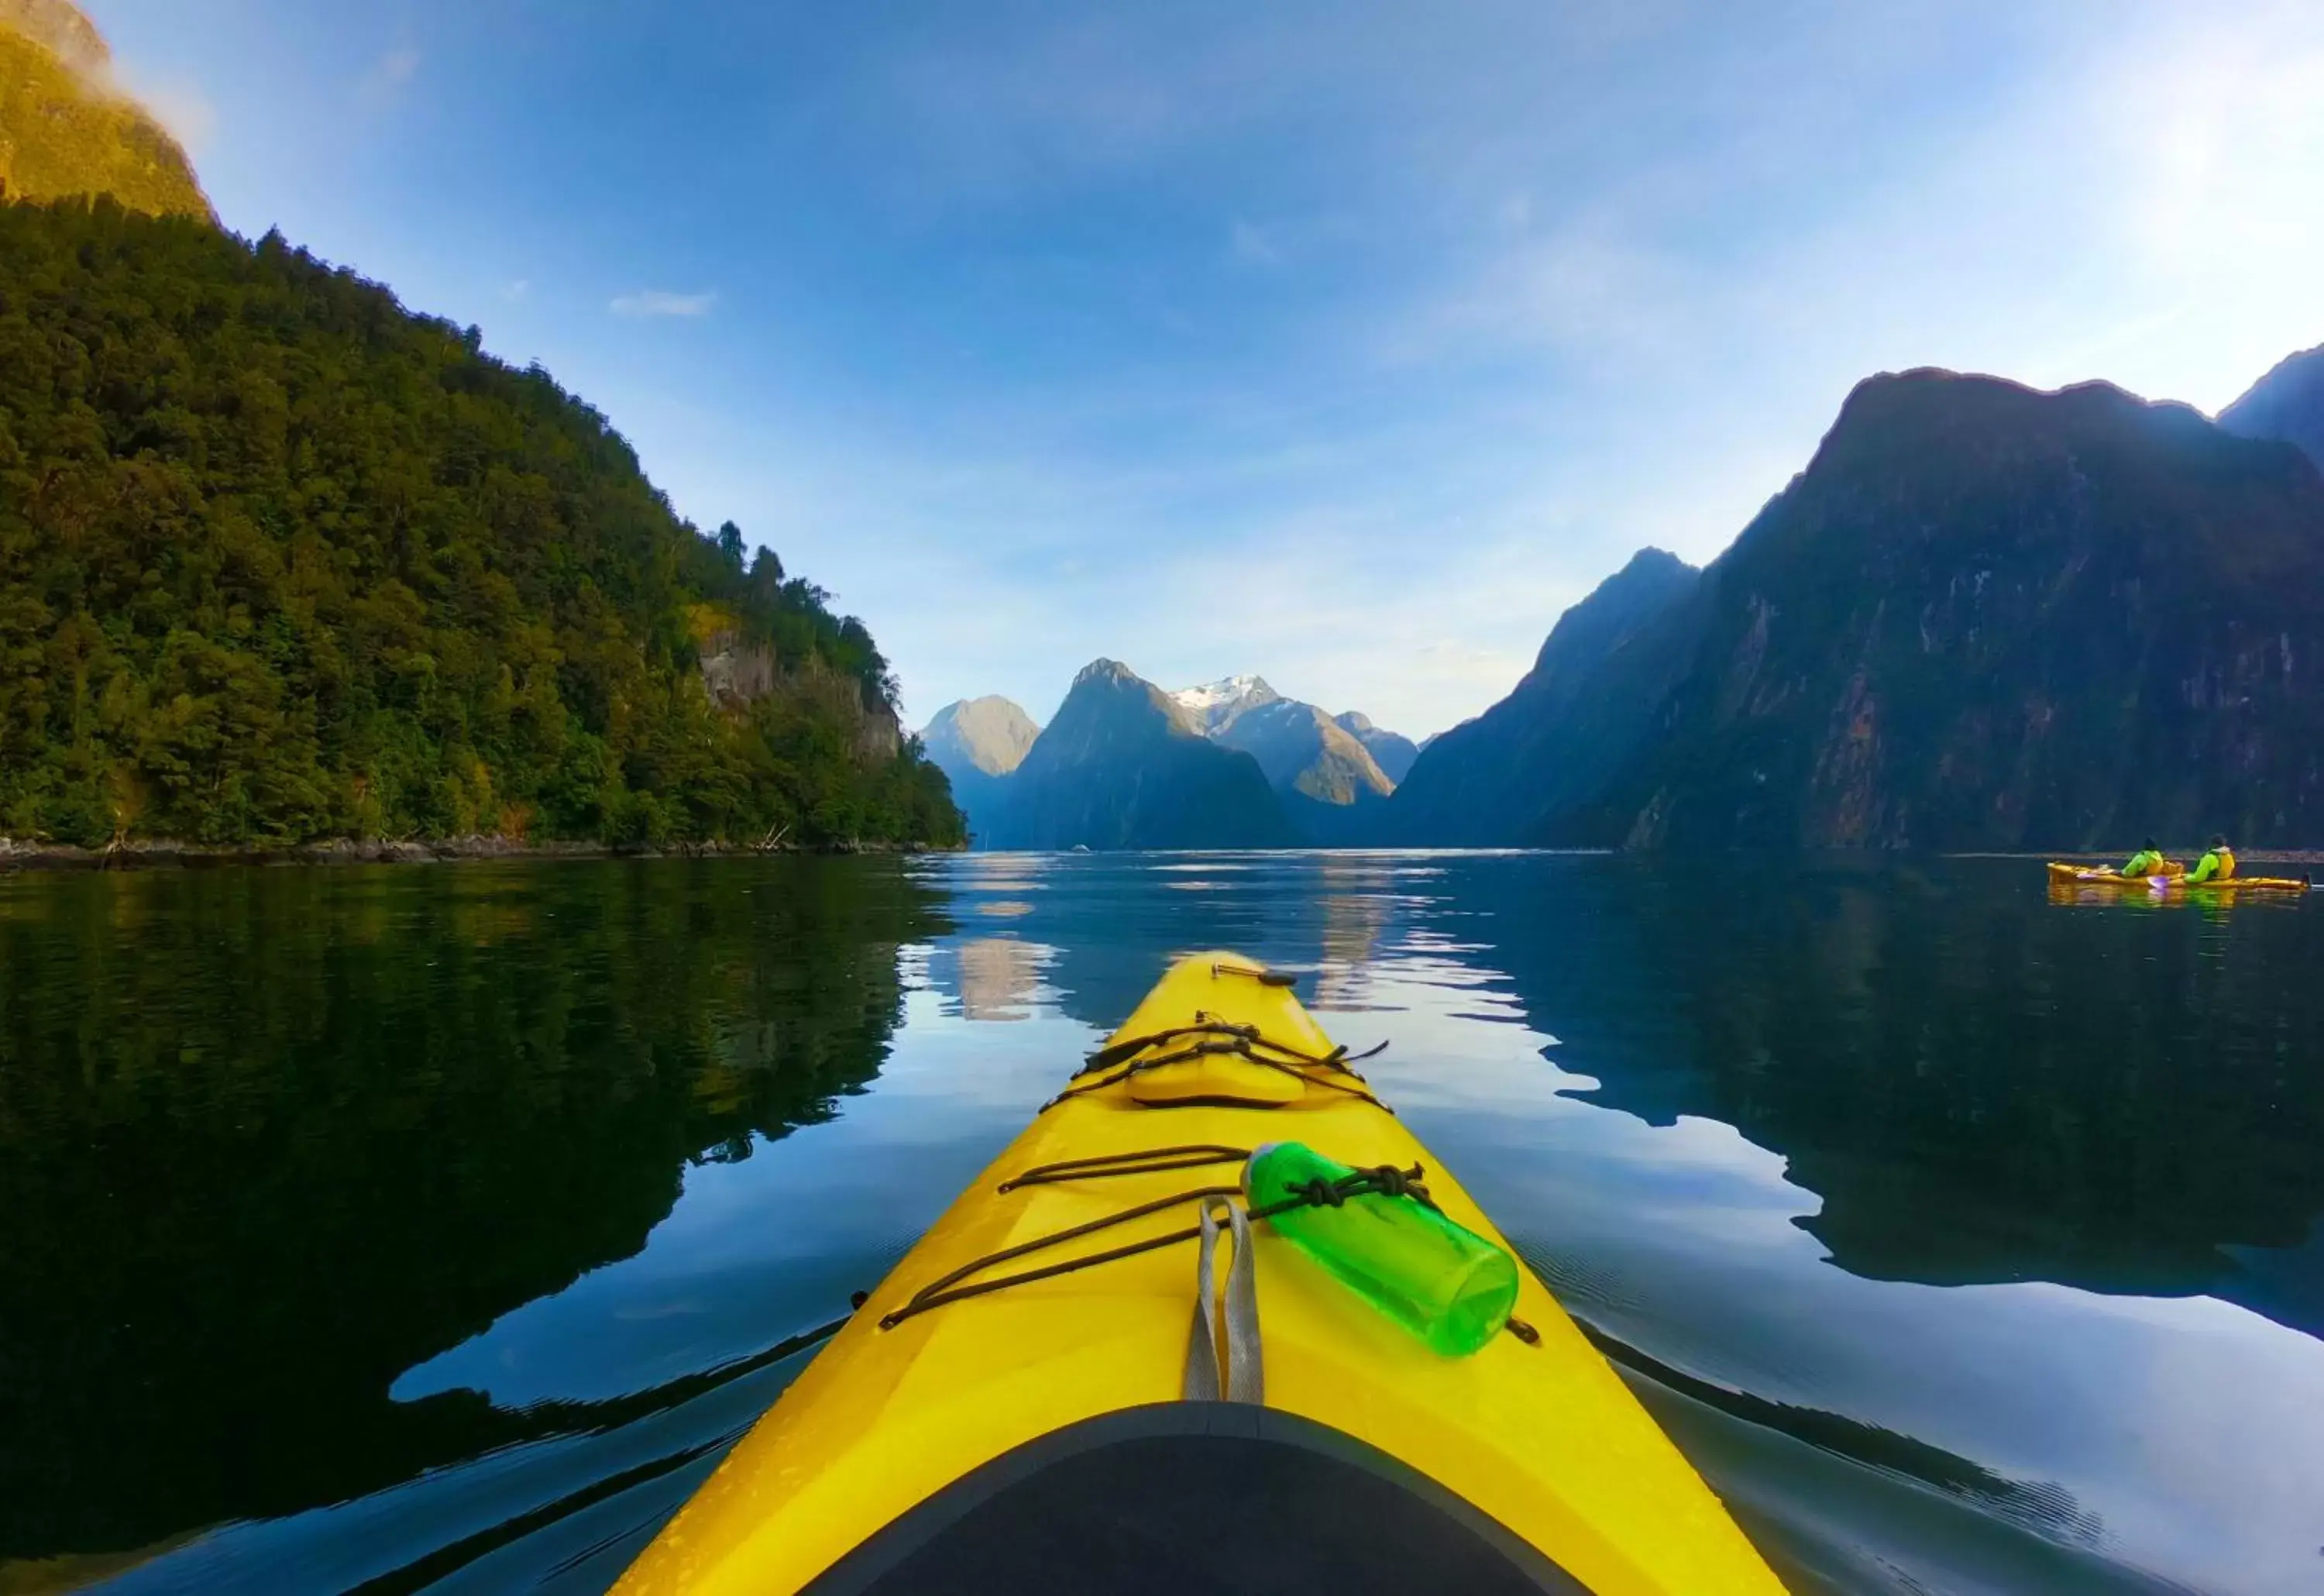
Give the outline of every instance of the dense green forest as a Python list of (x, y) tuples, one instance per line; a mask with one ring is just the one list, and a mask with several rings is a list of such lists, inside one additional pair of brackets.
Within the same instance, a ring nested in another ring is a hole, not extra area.
[[(645, 844), (718, 840), (959, 842), (963, 826), (943, 775), (895, 734), (895, 682), (868, 632), (763, 548), (747, 566), (739, 529), (706, 538), (677, 515), (608, 421), (537, 368), (518, 371), (481, 353), (479, 332), (407, 313), (388, 291), (270, 236), (252, 245), (193, 218), (142, 217), (105, 199), (0, 207), (0, 835), (94, 845), (140, 835), (261, 848), (338, 837), (433, 837), (483, 833)], [(705, 689), (698, 659), (710, 644), (772, 652), (771, 689), (722, 707)]]

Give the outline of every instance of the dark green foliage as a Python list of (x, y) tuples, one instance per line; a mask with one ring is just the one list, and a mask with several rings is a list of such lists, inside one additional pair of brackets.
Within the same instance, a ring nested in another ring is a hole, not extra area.
[[(405, 312), (387, 291), (269, 237), (252, 246), (193, 220), (145, 218), (101, 202), (0, 208), (0, 834), (94, 844), (133, 835), (263, 847), (339, 835), (529, 835), (646, 844), (716, 839), (958, 841), (962, 826), (941, 775), (893, 737), (895, 682), (867, 632), (764, 549), (746, 573), (732, 523), (713, 542), (678, 518), (607, 421), (537, 368), (520, 372), (479, 353), (479, 334)], [(721, 634), (773, 655), (773, 690), (732, 710), (713, 706), (696, 670), (702, 644)]]
[[(880, 1071), (902, 1009), (898, 946), (951, 930), (938, 906), (895, 861), (803, 858), (555, 864), (488, 863), (447, 872), (230, 871), (19, 877), (0, 916), (0, 1560), (133, 1548), (226, 1519), (274, 1516), (362, 1495), (447, 1462), (546, 1435), (581, 1432), (673, 1405), (701, 1384), (635, 1391), (619, 1404), (497, 1409), (474, 1390), (400, 1400), (390, 1390), (401, 1374), (603, 1264), (635, 1254), (673, 1206), (690, 1163), (734, 1160), (834, 1112)], [(844, 1302), (850, 1275), (825, 1283), (807, 1269), (797, 1287), (800, 1325)], [(766, 1340), (794, 1328), (782, 1302)]]

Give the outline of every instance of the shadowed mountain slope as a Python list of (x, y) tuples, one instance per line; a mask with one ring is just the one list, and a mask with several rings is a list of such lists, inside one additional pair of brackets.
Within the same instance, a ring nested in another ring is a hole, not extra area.
[(1122, 664), (1101, 659), (1080, 672), (1065, 701), (1011, 778), (1013, 789), (991, 843), (1001, 847), (1114, 849), (1278, 846), (1294, 843), (1296, 836), (1257, 761), (1248, 754), (1211, 743), (1189, 712)]
[(2220, 412), (2217, 422), (2222, 429), (2240, 436), (2292, 442), (2324, 470), (2324, 345), (2286, 357), (2235, 402)]
[(1421, 750), (1385, 814), (1386, 834), (1394, 841), (1421, 845), (1512, 845), (1532, 842), (1557, 818), (1594, 800), (1637, 747), (1687, 658), (1696, 623), (1692, 604), (1701, 573), (1670, 554), (1646, 549), (1561, 618), (1541, 649), (1534, 668), (1509, 696), (1478, 717), (1434, 738)]
[(1545, 834), (1646, 845), (2073, 848), (2153, 831), (2187, 836), (2224, 828), (2243, 843), (2313, 840), (2324, 826), (2324, 476), (2294, 451), (2226, 433), (2185, 406), (2147, 403), (2105, 383), (2042, 393), (2005, 381), (1927, 370), (1869, 379), (1853, 392), (1810, 466), (1706, 572), (1685, 674), (1654, 716), (1653, 733), (1586, 822), (1554, 822)]

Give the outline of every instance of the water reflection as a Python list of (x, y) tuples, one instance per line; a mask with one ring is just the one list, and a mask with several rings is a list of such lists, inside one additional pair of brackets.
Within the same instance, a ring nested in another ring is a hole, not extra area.
[(878, 1071), (900, 1009), (896, 946), (942, 927), (930, 898), (904, 880), (808, 862), (748, 872), (684, 867), (162, 874), (9, 883), (0, 941), (0, 1557), (131, 1547), (192, 1527), (351, 1497), (490, 1447), (561, 1427), (560, 1416), (498, 1410), (467, 1393), (397, 1403), (388, 1388), (402, 1371), (640, 1244), (677, 1203), (686, 1170), (824, 1117)]
[(1013, 937), (968, 936), (936, 950), (928, 966), (930, 983), (956, 1000), (959, 1015), (967, 1020), (1013, 1022), (1030, 1019), (1038, 991), (1043, 966), (1054, 950)]
[(186, 875), (0, 885), (0, 1555), (160, 1551), (115, 1590), (600, 1589), (798, 1367), (784, 1341), (874, 1280), (1180, 950), (1230, 945), (1294, 970), (1341, 1040), (1394, 1044), (1369, 1070), (1582, 1319), (1802, 1591), (2310, 1590), (2324, 1491), (2324, 1019), (2304, 1000), (2324, 954), (2319, 906), (2052, 902), (2034, 865), (2001, 861), (1663, 863), (1615, 858), (1393, 854), (978, 856), (953, 859)]

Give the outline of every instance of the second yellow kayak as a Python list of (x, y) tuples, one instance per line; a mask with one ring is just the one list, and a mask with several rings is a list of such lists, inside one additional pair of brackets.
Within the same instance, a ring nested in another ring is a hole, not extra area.
[[(617, 1589), (628, 1596), (778, 1596), (784, 1592), (1076, 1591), (1591, 1592), (1598, 1596), (1775, 1596), (1783, 1587), (1711, 1491), (1530, 1271), (1521, 1268), (1511, 1324), (1467, 1357), (1442, 1354), (1376, 1308), (1260, 1217), (1244, 1232), (1236, 1207), (1245, 1155), (1265, 1144), (1296, 1141), (1356, 1170), (1421, 1170), (1425, 1201), (1484, 1241), (1506, 1248), (1489, 1219), (1350, 1066), (1281, 978), (1231, 953), (1182, 958), (1091, 1062), (934, 1224), (635, 1563)], [(1231, 1303), (1240, 1265), (1248, 1326), (1213, 1319), (1211, 1278), (1195, 1277), (1204, 1209), (1219, 1218), (1221, 1253), (1247, 1233), (1248, 1257), (1221, 1263)]]
[(2108, 887), (2153, 891), (2307, 891), (2312, 884), (2308, 879), (2273, 878), (2239, 875), (2197, 883), (2183, 874), (2124, 877), (2112, 869), (2052, 862), (2047, 864), (2047, 875), (2053, 884)]

